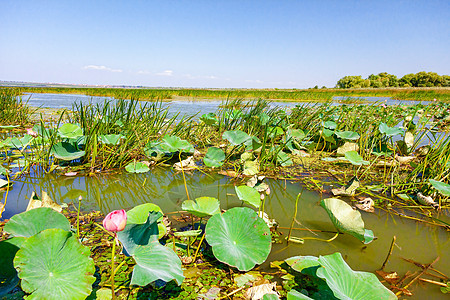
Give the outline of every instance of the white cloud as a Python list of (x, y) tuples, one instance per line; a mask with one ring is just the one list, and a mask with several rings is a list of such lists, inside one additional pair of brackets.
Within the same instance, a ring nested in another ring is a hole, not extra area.
[(144, 75), (150, 74), (150, 72), (145, 70), (139, 70), (137, 73), (137, 74)]
[(158, 73), (156, 73), (156, 75), (161, 76), (173, 76), (173, 70), (165, 70), (165, 71)]
[(264, 82), (260, 80), (245, 80), (245, 82), (252, 83), (256, 83), (260, 84)]
[(86, 65), (88, 66), (84, 66), (83, 69), (88, 70), (98, 70), (112, 72), (122, 72), (122, 70), (120, 69), (113, 69), (105, 66), (93, 65)]

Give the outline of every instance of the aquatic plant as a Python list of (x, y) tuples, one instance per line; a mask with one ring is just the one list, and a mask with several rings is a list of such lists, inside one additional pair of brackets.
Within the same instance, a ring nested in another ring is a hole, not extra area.
[(263, 263), (267, 258), (271, 249), (271, 236), (270, 231), (266, 223), (251, 209), (243, 207), (235, 207), (222, 214), (215, 214), (209, 219), (205, 230), (206, 240), (212, 247), (214, 255), (218, 260), (237, 268), (241, 271), (246, 271), (251, 269), (257, 264)]
[(349, 299), (397, 299), (397, 296), (384, 286), (380, 282), (374, 274), (352, 270), (343, 259), (341, 254), (338, 252), (336, 253), (317, 257), (313, 256), (298, 256), (289, 258), (284, 261), (294, 270), (307, 276), (319, 285), (319, 290), (311, 295), (298, 294), (298, 298), (293, 295), (293, 299), (314, 299), (326, 297), (326, 298)]
[[(94, 280), (94, 263), (89, 256), (90, 252), (88, 248), (81, 245), (76, 236), (70, 232), (70, 224), (64, 216), (50, 208), (38, 208), (13, 216), (5, 226), (5, 231), (10, 233), (14, 238), (1, 242), (0, 246), (7, 249), (6, 262), (7, 286), (2, 286), (2, 292), (7, 292), (18, 283), (17, 277), (21, 279), (21, 287), (26, 292), (31, 293), (30, 298), (42, 299), (68, 297), (72, 299), (84, 299), (90, 294)], [(12, 261), (17, 274), (11, 269)]]

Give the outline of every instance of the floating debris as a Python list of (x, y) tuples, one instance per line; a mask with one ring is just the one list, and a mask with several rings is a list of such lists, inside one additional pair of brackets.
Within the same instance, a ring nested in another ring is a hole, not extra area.
[(439, 204), (435, 202), (431, 196), (426, 196), (424, 195), (420, 192), (418, 192), (417, 195), (417, 199), (420, 204), (425, 205), (431, 206), (435, 209), (437, 209), (439, 208)]
[(359, 209), (368, 212), (373, 213), (375, 209), (374, 208), (374, 201), (369, 197), (363, 199), (358, 201), (359, 202), (354, 205)]

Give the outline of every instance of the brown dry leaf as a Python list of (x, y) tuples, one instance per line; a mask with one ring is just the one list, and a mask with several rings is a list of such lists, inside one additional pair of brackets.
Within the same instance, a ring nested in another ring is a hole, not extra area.
[(257, 300), (262, 299), (265, 294), (275, 294), (279, 296), (277, 292), (276, 291), (276, 283), (274, 282), (275, 283), (270, 283), (258, 285), (250, 288), (245, 292), (244, 296), (246, 300)]
[(355, 205), (358, 209), (368, 212), (373, 213), (374, 211), (374, 201), (369, 197), (359, 200)]
[(42, 191), (42, 201), (40, 200), (39, 199), (37, 195), (33, 192), (28, 204), (26, 211), (28, 211), (35, 208), (44, 207), (48, 207), (53, 209), (56, 211), (61, 213), (62, 209), (62, 207), (53, 201), (48, 195), (45, 191)]
[(397, 273), (398, 272), (386, 272), (381, 270), (377, 270), (376, 273), (389, 283), (392, 284), (396, 284), (400, 278), (399, 277)]
[(181, 262), (184, 264), (191, 264), (193, 262), (193, 258), (190, 256), (185, 256), (181, 257)]
[(222, 170), (217, 172), (218, 174), (234, 178), (239, 177), (239, 173), (232, 170)]

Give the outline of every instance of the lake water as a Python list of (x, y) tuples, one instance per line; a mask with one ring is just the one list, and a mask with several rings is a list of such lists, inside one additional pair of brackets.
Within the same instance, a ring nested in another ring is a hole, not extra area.
[[(33, 191), (40, 195), (42, 190), (46, 191), (52, 199), (59, 203), (77, 203), (78, 196), (82, 195), (81, 209), (85, 211), (100, 210), (105, 214), (116, 209), (128, 209), (140, 204), (150, 202), (159, 205), (169, 216), (181, 210), (181, 203), (187, 199), (182, 174), (169, 169), (157, 168), (143, 174), (101, 174), (91, 177), (76, 176), (70, 177), (49, 174), (43, 177), (23, 178), (16, 183), (8, 195), (5, 218), (25, 210), (29, 199)], [(274, 245), (268, 261), (281, 260), (298, 255), (323, 255), (340, 252), (353, 269), (373, 272), (380, 268), (388, 251), (394, 234), (397, 238), (396, 246), (385, 270), (403, 274), (409, 270), (417, 270), (415, 266), (400, 259), (409, 258), (422, 263), (429, 263), (439, 256), (440, 260), (435, 266), (438, 270), (449, 273), (450, 261), (448, 254), (450, 243), (448, 232), (442, 228), (424, 225), (407, 219), (395, 217), (383, 211), (378, 211), (374, 214), (361, 212), (366, 228), (372, 229), (377, 239), (366, 246), (348, 234), (343, 234), (330, 243), (312, 240), (306, 240), (304, 245), (294, 244)], [(236, 195), (233, 182), (227, 177), (215, 174), (208, 175), (198, 172), (186, 175), (186, 182), (191, 200), (204, 195), (220, 199), (222, 210), (243, 205)], [(266, 179), (266, 183), (270, 186), (271, 194), (265, 198), (265, 211), (270, 217), (276, 219), (281, 227), (289, 227), (293, 216), (296, 197), (302, 188), (300, 183), (287, 181)], [(299, 202), (297, 219), (301, 224), (294, 227), (330, 231), (335, 230), (325, 210), (319, 206), (320, 197), (318, 193), (305, 190)], [(431, 295), (436, 299), (445, 297), (436, 286), (427, 284), (424, 289), (412, 288), (415, 295), (412, 299), (424, 299)], [(293, 237), (308, 237), (315, 236), (307, 231), (293, 230)], [(333, 237), (332, 233), (318, 233), (318, 238), (327, 239)], [(450, 218), (442, 214), (438, 217), (450, 223)], [(287, 236), (288, 230), (282, 229), (283, 237)]]
[[(64, 108), (71, 109), (74, 102), (86, 104), (100, 104), (107, 100), (114, 100), (113, 98), (103, 97), (97, 97), (74, 94), (26, 94), (21, 98), (26, 101), (30, 106), (62, 109)], [(223, 102), (221, 99), (216, 99), (200, 100), (190, 97), (179, 100), (176, 99), (172, 100), (164, 101), (163, 106), (167, 107), (169, 112), (169, 116), (179, 113), (182, 115), (192, 115), (197, 114), (200, 116), (205, 113), (216, 112), (219, 107)], [(364, 100), (368, 104), (378, 104), (385, 103), (388, 105), (395, 105), (399, 104), (414, 105), (419, 103), (426, 104), (431, 103), (428, 101), (409, 101), (397, 100), (387, 97), (355, 97), (355, 99)], [(270, 102), (271, 107), (279, 107), (286, 108), (287, 112), (298, 104), (313, 104), (317, 102)], [(341, 105), (341, 103), (350, 97), (335, 97), (334, 105)]]

